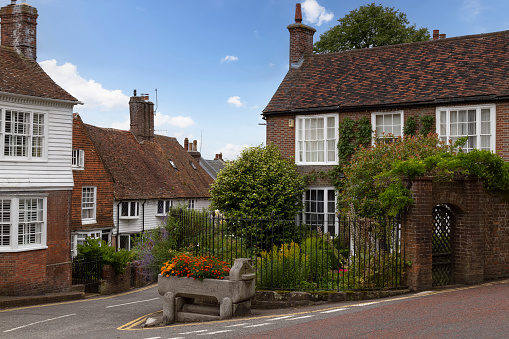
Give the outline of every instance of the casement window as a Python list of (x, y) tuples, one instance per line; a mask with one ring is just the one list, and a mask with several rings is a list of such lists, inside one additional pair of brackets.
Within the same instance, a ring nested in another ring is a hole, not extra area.
[(72, 152), (72, 168), (75, 169), (84, 169), (84, 150), (73, 149)]
[(166, 216), (169, 212), (172, 206), (172, 201), (170, 200), (158, 200), (157, 211), (157, 216)]
[(82, 187), (82, 205), (81, 203), (82, 209), (82, 224), (88, 224), (96, 222), (96, 187)]
[(76, 257), (77, 253), (77, 247), (78, 245), (82, 245), (84, 244), (86, 239), (88, 238), (97, 239), (102, 239), (102, 231), (100, 230), (96, 230), (92, 231), (82, 231), (74, 233), (71, 236), (71, 255)]
[(119, 248), (122, 249), (131, 250), (134, 245), (135, 234), (121, 234), (119, 237)]
[(134, 201), (125, 201), (120, 203), (120, 218), (123, 219), (134, 219), (139, 218), (139, 203)]
[(316, 116), (296, 116), (296, 164), (337, 164), (337, 150), (338, 126), (337, 115), (320, 115)]
[(476, 149), (495, 151), (495, 105), (484, 105), (482, 106), (454, 107), (438, 107), (436, 113), (436, 120), (437, 132), (441, 141), (454, 143), (458, 138), (465, 137), (469, 138), (462, 148), (466, 152)]
[(315, 226), (320, 228), (324, 233), (337, 234), (336, 228), (336, 197), (334, 188), (310, 188), (305, 192), (304, 203), (305, 208), (303, 215), (303, 222), (306, 224)]
[(190, 199), (189, 201), (188, 199), (188, 203), (187, 205), (188, 209), (193, 209), (194, 211), (195, 207), (195, 201), (194, 199)]
[(46, 149), (45, 145), (46, 141), (46, 114), (27, 111), (20, 111), (0, 108), (0, 159), (18, 159), (41, 160), (46, 157)]
[(392, 142), (403, 135), (403, 124), (404, 120), (403, 111), (398, 111), (396, 112), (376, 112), (371, 114), (372, 129), (376, 132), (376, 138), (382, 138), (386, 142)]
[(0, 252), (19, 251), (46, 248), (46, 198), (0, 197)]

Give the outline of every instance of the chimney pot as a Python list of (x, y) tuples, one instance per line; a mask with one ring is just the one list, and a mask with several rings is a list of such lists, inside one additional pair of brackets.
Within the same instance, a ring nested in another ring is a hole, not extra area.
[(295, 68), (300, 66), (299, 62), (304, 55), (313, 53), (313, 36), (316, 31), (315, 29), (306, 25), (302, 24), (302, 17), (301, 4), (297, 2), (296, 6), (295, 19), (295, 23), (290, 25), (287, 27), (290, 33), (290, 52), (289, 54), (290, 68)]
[(295, 22), (297, 23), (301, 23), (302, 21), (302, 15), (301, 4), (299, 3), (296, 4), (295, 18)]
[(184, 148), (187, 152), (189, 148), (189, 141), (187, 137), (184, 139)]

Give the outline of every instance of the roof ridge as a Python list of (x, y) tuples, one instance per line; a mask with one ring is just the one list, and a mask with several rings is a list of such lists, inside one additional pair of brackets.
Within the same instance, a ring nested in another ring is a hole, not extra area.
[(509, 30), (500, 31), (494, 32), (466, 35), (434, 40), (429, 40), (389, 45), (366, 48), (354, 49), (344, 51), (324, 53), (314, 53), (307, 56), (316, 57), (337, 55), (341, 54), (343, 55), (347, 54), (364, 53), (374, 53), (377, 51), (389, 49), (393, 49), (411, 46), (421, 45), (433, 43), (445, 43), (453, 41), (463, 40), (467, 40), (488, 37), (498, 35), (509, 35)]

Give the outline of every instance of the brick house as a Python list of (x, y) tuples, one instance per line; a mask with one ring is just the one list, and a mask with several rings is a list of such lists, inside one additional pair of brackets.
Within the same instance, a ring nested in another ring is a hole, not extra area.
[(70, 243), (70, 205), (73, 182), (71, 165), (72, 109), (80, 102), (52, 81), (36, 61), (36, 39), (37, 9), (26, 4), (18, 4), (14, 1), (0, 9), (1, 29), (0, 66), (0, 295), (24, 295), (67, 290), (71, 284)]
[[(430, 116), (434, 118), (434, 129), (442, 141), (453, 140), (465, 136), (469, 138), (463, 150), (480, 149), (489, 150), (509, 161), (509, 57), (509, 31), (448, 38), (437, 30), (433, 31), (433, 40), (427, 41), (325, 54), (313, 54), (313, 28), (302, 24), (302, 15), (298, 3), (294, 23), (288, 26), (290, 34), (290, 69), (264, 111), (263, 116), (266, 121), (266, 140), (278, 146), (285, 157), (293, 159), (301, 173), (331, 170), (337, 163), (338, 124), (346, 117), (356, 120), (366, 117), (371, 122), (372, 130), (383, 137), (382, 133), (402, 136), (405, 122), (410, 117)], [(402, 237), (407, 259), (413, 262), (407, 273), (408, 284), (414, 291), (441, 284), (458, 283), (475, 283), (509, 276), (509, 206), (505, 193), (485, 191), (479, 181), (460, 180), (450, 183), (437, 183), (428, 178), (417, 178), (411, 186), (415, 202), (404, 215)], [(305, 210), (302, 217), (306, 223), (323, 222), (325, 231), (337, 233), (335, 211), (336, 191), (329, 180), (320, 178), (309, 184), (305, 197)], [(449, 238), (448, 249), (443, 253), (435, 253), (432, 244), (440, 236)], [(446, 278), (439, 283), (439, 276)]]
[(213, 179), (199, 164), (190, 151), (186, 150), (173, 138), (154, 134), (154, 104), (148, 100), (148, 96), (139, 96), (135, 93), (130, 100), (130, 131), (102, 128), (83, 123), (77, 114), (74, 119), (73, 142), (73, 171), (75, 183), (72, 200), (72, 241), (74, 254), (77, 246), (87, 237), (102, 238), (118, 248), (131, 249), (133, 235), (156, 227), (163, 222), (168, 209), (172, 206), (184, 205), (193, 209), (207, 208), (209, 204), (209, 187)]
[[(338, 125), (343, 118), (349, 117), (355, 120), (365, 117), (371, 121), (372, 129), (379, 134), (383, 132), (401, 136), (405, 121), (410, 117), (432, 116), (436, 119), (434, 127), (442, 140), (455, 139), (462, 136), (468, 136), (467, 149), (477, 148), (495, 151), (505, 159), (509, 161), (509, 123), (509, 59), (506, 54), (509, 49), (509, 31), (449, 38), (437, 31), (433, 31), (433, 40), (428, 41), (324, 54), (312, 54), (315, 29), (301, 23), (302, 17), (298, 4), (294, 24), (287, 26), (290, 33), (290, 69), (263, 112), (263, 116), (266, 121), (266, 141), (276, 143), (285, 157), (294, 159), (301, 173), (331, 169), (337, 162)], [(307, 209), (303, 217), (325, 220), (334, 213), (335, 194), (332, 185), (326, 180), (320, 179), (310, 184), (306, 197)]]

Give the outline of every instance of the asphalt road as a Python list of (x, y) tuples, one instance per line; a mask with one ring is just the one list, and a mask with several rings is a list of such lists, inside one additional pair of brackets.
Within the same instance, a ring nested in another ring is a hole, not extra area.
[(509, 338), (509, 280), (479, 285), (430, 291), (362, 302), (346, 302), (298, 308), (267, 311), (254, 310), (254, 316), (224, 321), (196, 324), (181, 324), (164, 327), (143, 329), (139, 326), (149, 315), (161, 310), (162, 304), (155, 286), (120, 295), (55, 304), (5, 310), (0, 311), (0, 338), (128, 338), (151, 339), (183, 338), (381, 338)]

